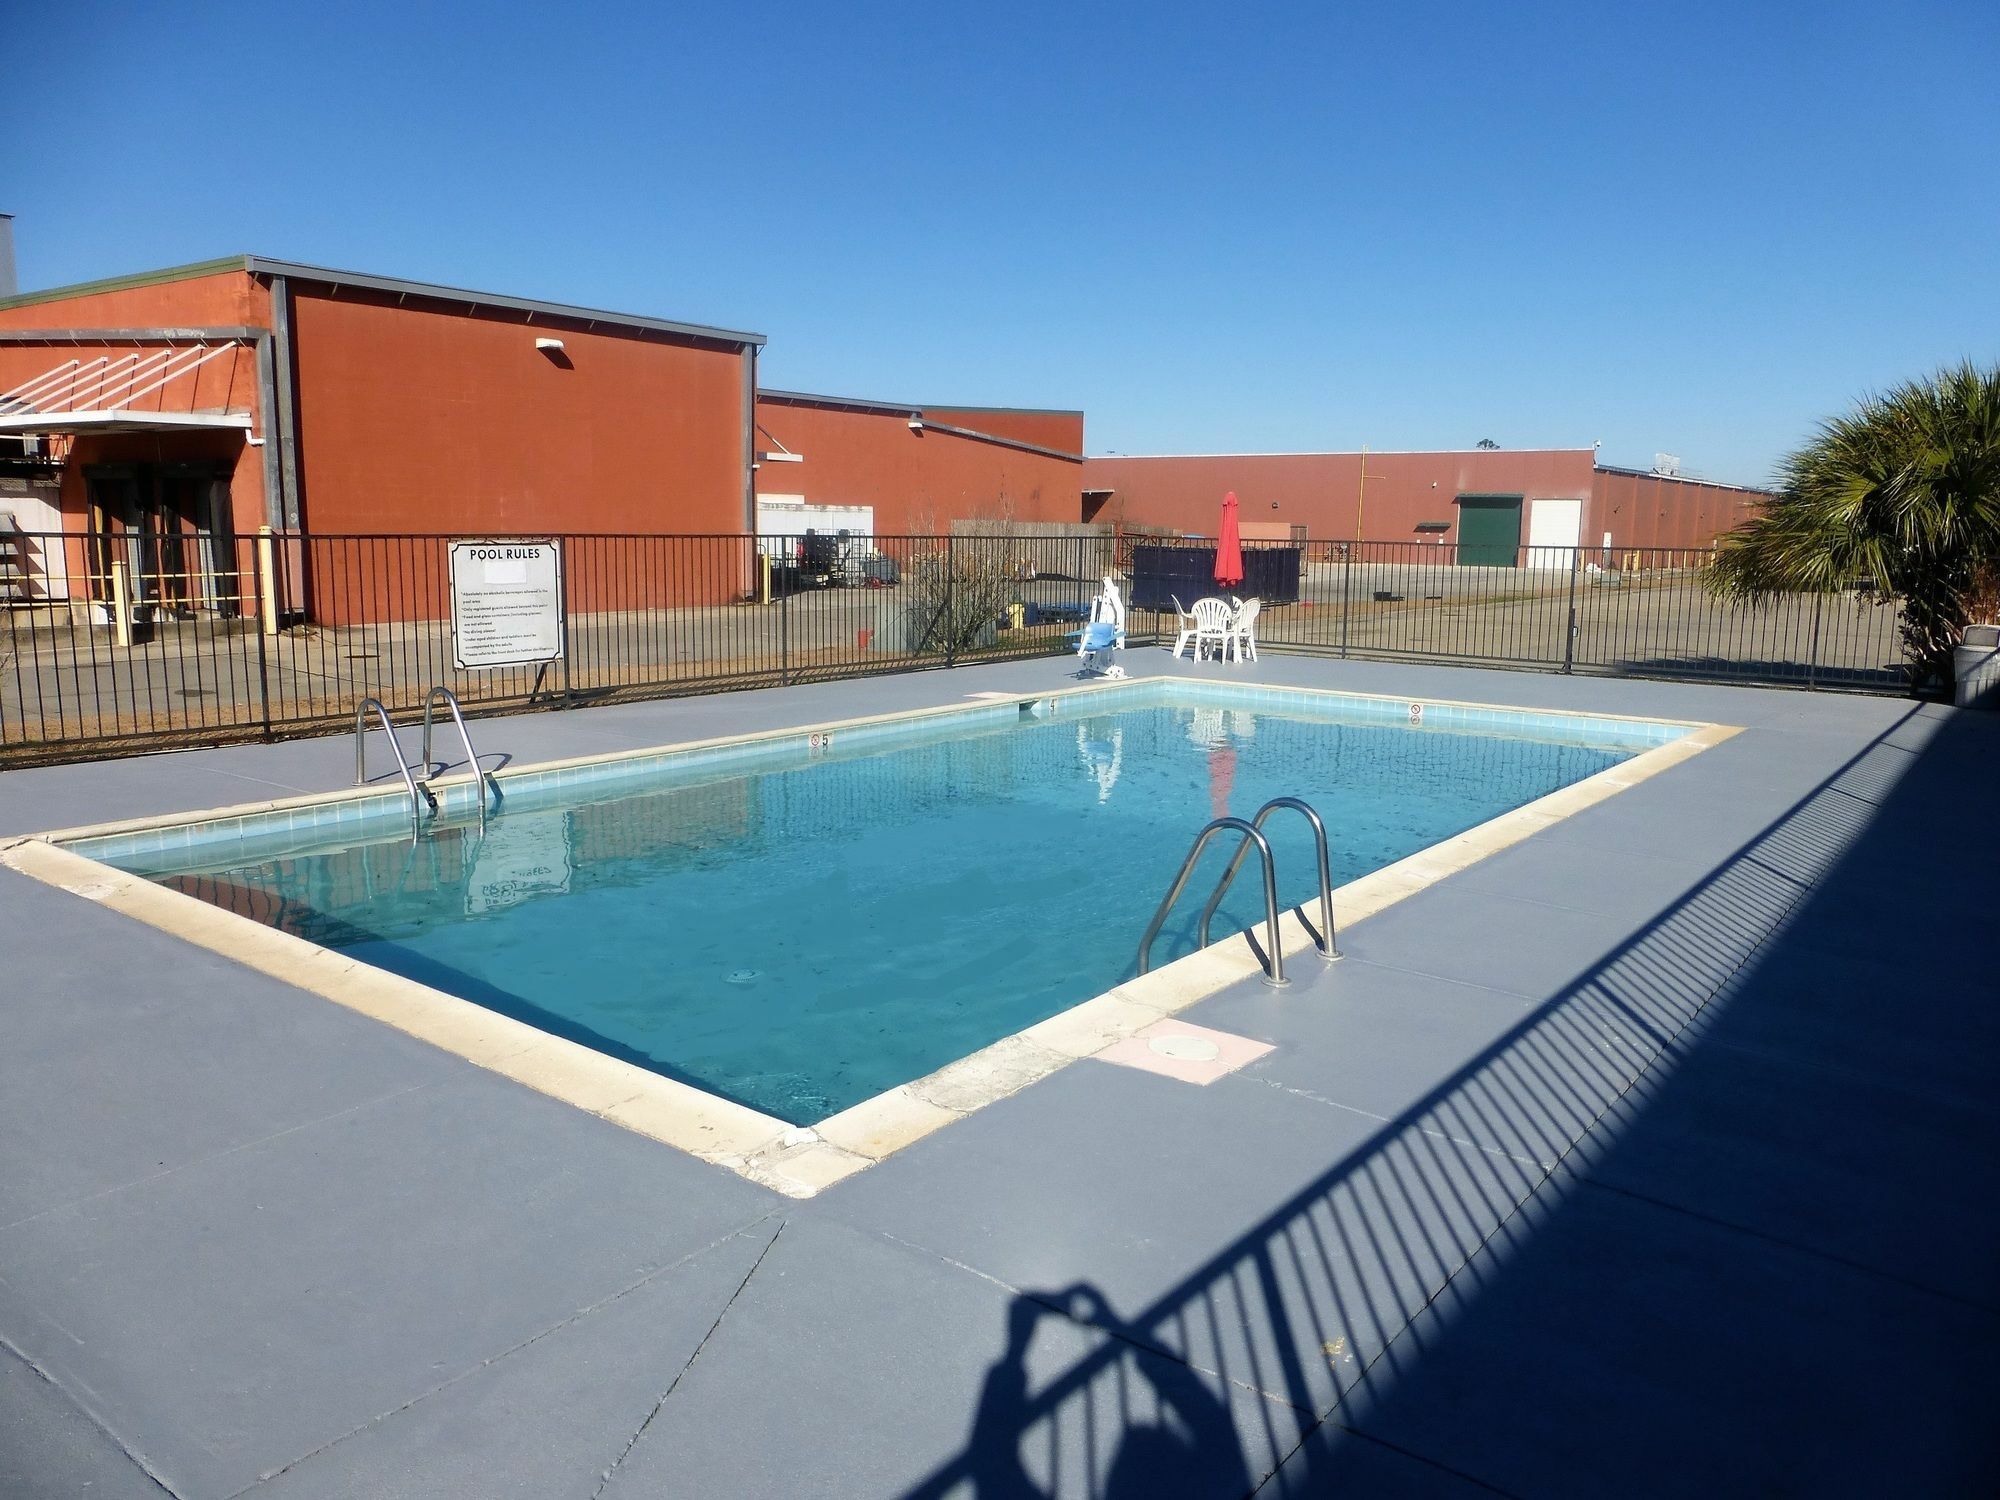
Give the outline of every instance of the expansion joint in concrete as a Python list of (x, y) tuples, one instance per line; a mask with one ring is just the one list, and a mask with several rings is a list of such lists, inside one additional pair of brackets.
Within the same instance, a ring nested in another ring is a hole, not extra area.
[(176, 1500), (185, 1500), (181, 1492), (175, 1488), (134, 1448), (48, 1370), (12, 1342), (0, 1334), (0, 1356), (12, 1358), (38, 1379), (53, 1389), (68, 1406), (79, 1414), (141, 1472), (160, 1493)]
[(640, 1441), (721, 1326), (729, 1312), (754, 1278), (780, 1237), (789, 1220), (781, 1219), (771, 1237), (723, 1306), (700, 1341), (679, 1369), (627, 1443), (603, 1474), (591, 1500), (602, 1495), (619, 1468)]

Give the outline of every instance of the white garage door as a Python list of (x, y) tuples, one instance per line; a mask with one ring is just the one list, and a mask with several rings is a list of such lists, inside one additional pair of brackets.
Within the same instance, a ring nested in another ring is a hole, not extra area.
[(1573, 551), (1580, 543), (1583, 501), (1579, 499), (1537, 499), (1530, 502), (1527, 541), (1529, 567), (1567, 569), (1571, 566)]

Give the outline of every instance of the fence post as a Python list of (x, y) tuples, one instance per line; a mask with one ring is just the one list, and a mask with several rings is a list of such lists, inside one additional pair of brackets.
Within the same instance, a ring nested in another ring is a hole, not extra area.
[[(267, 648), (267, 629), (261, 627), (256, 631), (258, 678), (258, 695), (262, 742), (269, 743), (273, 738)], [(259, 607), (268, 621), (269, 613), (264, 603), (267, 576), (265, 555), (269, 545), (269, 528), (263, 528), (251, 549), (254, 596), (259, 600)]]
[(946, 551), (944, 601), (942, 616), (946, 634), (947, 652), (947, 666), (955, 666), (957, 641), (953, 606), (955, 598), (955, 532), (948, 529), (946, 537)]
[(1342, 588), (1341, 595), (1340, 655), (1344, 660), (1348, 655), (1348, 645), (1351, 573), (1354, 550), (1360, 543), (1343, 544)]
[(114, 557), (110, 565), (110, 575), (115, 645), (129, 650), (133, 644), (133, 630), (131, 614), (131, 593), (126, 560)]
[(1565, 675), (1573, 673), (1575, 647), (1578, 631), (1577, 597), (1581, 547), (1573, 547), (1569, 586), (1567, 619), (1562, 670)]
[(789, 600), (797, 585), (796, 543), (794, 543), (791, 585), (787, 587), (780, 581), (777, 601), (780, 612), (780, 630), (781, 686), (789, 686), (791, 682), (789, 668)]
[(573, 693), (570, 567), (575, 557), (563, 555), (571, 550), (565, 546), (563, 537), (554, 537), (553, 542), (557, 549), (558, 565), (558, 596), (563, 705), (566, 710), (575, 707)]
[(1807, 686), (1809, 690), (1815, 690), (1821, 631), (1821, 619), (1824, 595), (1816, 593), (1814, 597), (1812, 625), (1807, 676)]
[(261, 636), (273, 636), (278, 633), (280, 614), (276, 593), (276, 573), (272, 529), (266, 525), (259, 528), (256, 544), (257, 571), (261, 580), (258, 595), (261, 618)]

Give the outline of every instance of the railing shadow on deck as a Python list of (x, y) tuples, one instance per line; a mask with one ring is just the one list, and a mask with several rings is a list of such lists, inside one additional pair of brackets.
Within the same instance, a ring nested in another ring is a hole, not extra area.
[[(1427, 1357), (1427, 1348), (1563, 1207), (1562, 1179), (1550, 1174), (1594, 1124), (1593, 1148), (1614, 1149), (1663, 1078), (1694, 1061), (1704, 1043), (1686, 1028), (1727, 987), (1740, 1005), (1762, 967), (1780, 962), (1787, 928), (1830, 879), (1869, 881), (1878, 844), (1907, 859), (1914, 836), (1889, 810), (1925, 749), (1895, 743), (1923, 714), (1915, 706), (1615, 950), (1150, 1305), (1121, 1315), (1089, 1284), (1020, 1293), (1009, 1309), (1007, 1351), (990, 1370), (963, 1449), (906, 1493), (907, 1500), (970, 1495), (980, 1500), (1247, 1494), (1268, 1480), (1272, 1493), (1319, 1493), (1329, 1474), (1296, 1480), (1304, 1464), (1282, 1465), (1304, 1445), (1373, 1446), (1337, 1426), (1342, 1405), (1383, 1406)], [(1031, 1392), (1024, 1360), (1038, 1322), (1065, 1317), (1106, 1335), (1095, 1351)], [(1388, 1461), (1424, 1468), (1417, 1458), (1388, 1454)], [(1533, 1213), (1516, 1212), (1540, 1188)]]

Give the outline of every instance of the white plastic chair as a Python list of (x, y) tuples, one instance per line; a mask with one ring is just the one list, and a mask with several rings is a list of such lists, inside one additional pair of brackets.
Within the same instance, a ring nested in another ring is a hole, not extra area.
[(1177, 617), (1176, 623), (1177, 637), (1172, 654), (1178, 659), (1196, 635), (1196, 622), (1194, 616), (1182, 605), (1177, 596), (1169, 595)]
[(1261, 599), (1253, 598), (1239, 603), (1231, 620), (1229, 647), (1236, 660), (1243, 661), (1246, 651), (1249, 661), (1258, 661), (1255, 633), (1255, 623), (1261, 610)]
[(1179, 656), (1182, 646), (1191, 642), (1195, 661), (1202, 661), (1205, 647), (1214, 644), (1218, 658), (1227, 650), (1232, 636), (1232, 611), (1228, 602), (1216, 596), (1197, 600), (1188, 613), (1174, 654)]

